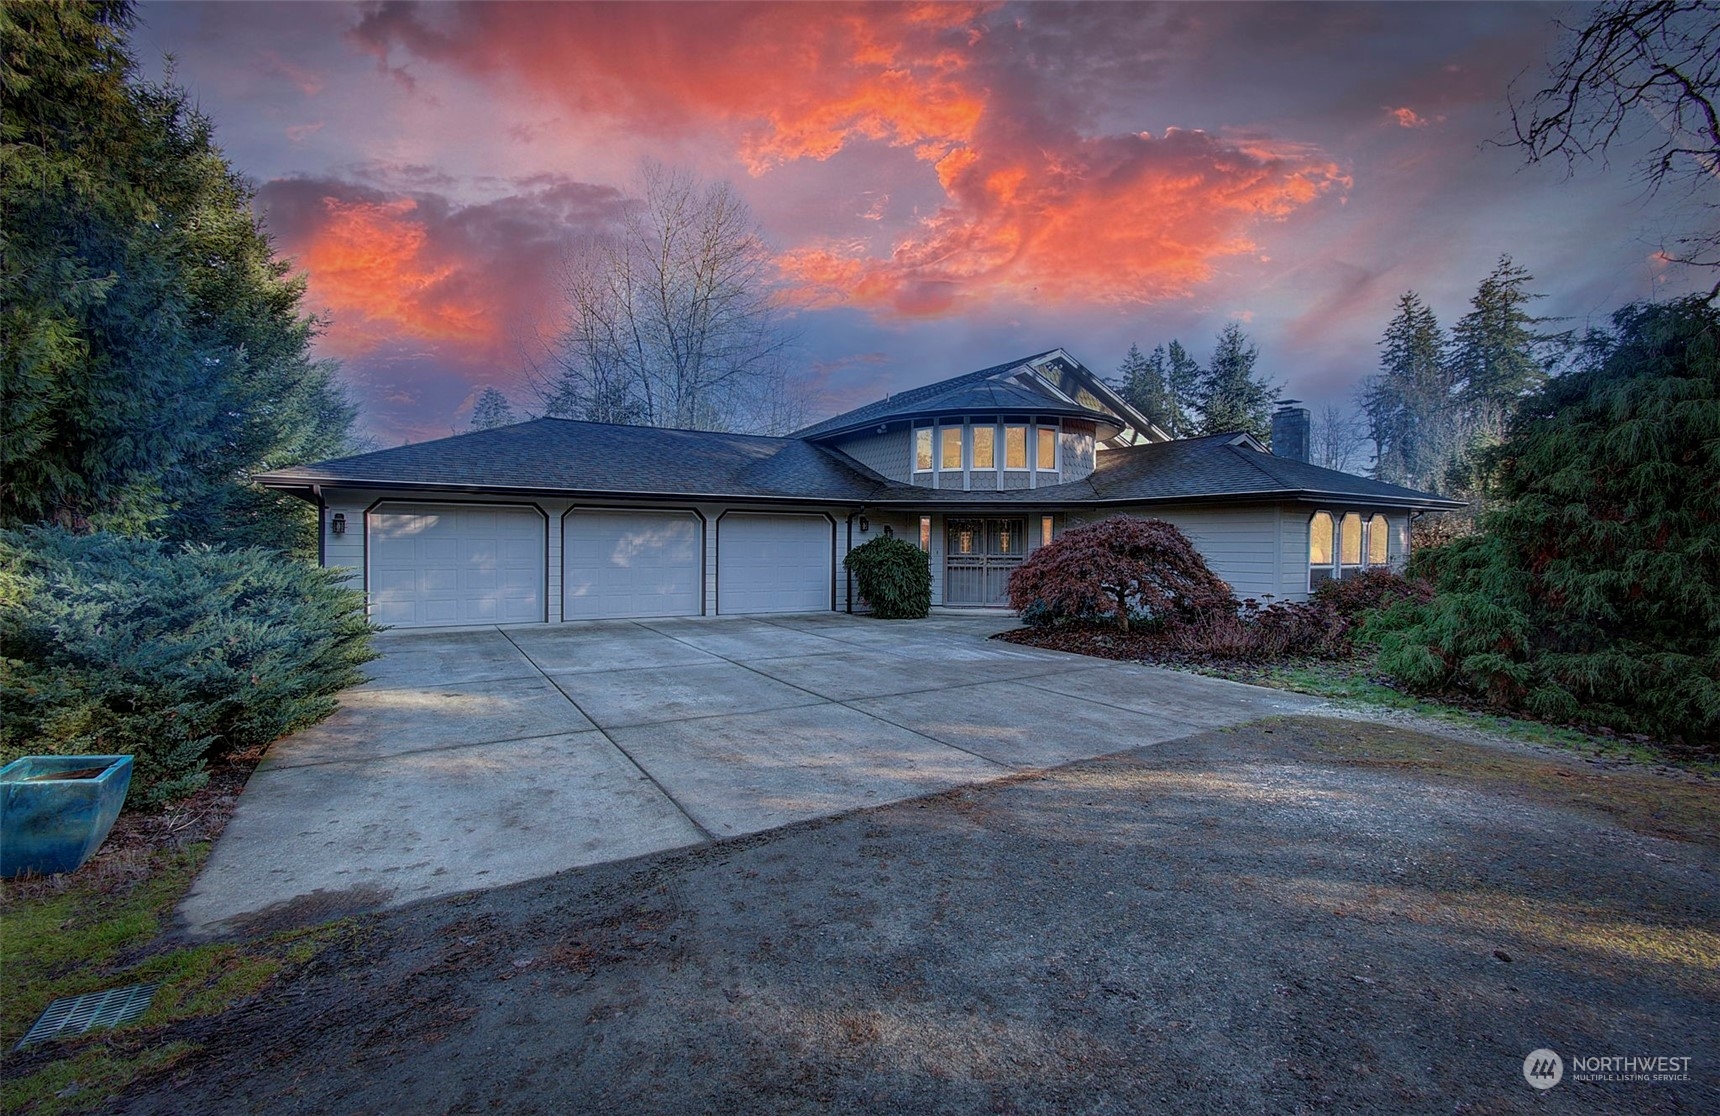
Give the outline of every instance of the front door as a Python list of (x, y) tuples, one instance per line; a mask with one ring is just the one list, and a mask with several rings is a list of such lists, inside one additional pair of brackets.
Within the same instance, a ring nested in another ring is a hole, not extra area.
[(1007, 605), (1007, 589), (1009, 576), (1025, 558), (1025, 519), (1007, 519), (951, 518), (946, 523), (945, 604), (955, 606)]

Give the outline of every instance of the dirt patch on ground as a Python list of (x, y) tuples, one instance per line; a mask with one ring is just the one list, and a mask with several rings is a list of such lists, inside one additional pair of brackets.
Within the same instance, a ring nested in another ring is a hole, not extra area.
[[(569, 1112), (1452, 1112), (1669, 1112), (1720, 1111), (1720, 890), (1712, 788), (1684, 782), (1670, 799), (1568, 761), (1492, 753), (1391, 727), (1297, 718), (1193, 737), (1045, 774), (387, 913), (203, 1036), (209, 1045), (117, 1104), (118, 1112)], [(1687, 1082), (1575, 1081), (1571, 1058), (1622, 1054), (1691, 1057)], [(1523, 1081), (1523, 1057), (1540, 1046), (1566, 1057), (1566, 1080), (1544, 1097)]]

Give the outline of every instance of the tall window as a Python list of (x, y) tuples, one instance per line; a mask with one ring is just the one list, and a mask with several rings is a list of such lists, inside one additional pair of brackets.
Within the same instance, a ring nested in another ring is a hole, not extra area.
[(1005, 431), (1005, 445), (1004, 452), (1006, 469), (1027, 469), (1027, 428), (1023, 426), (1006, 426)]
[(1389, 563), (1389, 523), (1385, 515), (1375, 514), (1368, 523), (1368, 564), (1372, 566), (1382, 566)]
[(1309, 544), (1310, 588), (1314, 588), (1333, 577), (1334, 541), (1334, 523), (1331, 514), (1322, 511), (1315, 513), (1310, 522)]
[(1362, 521), (1360, 515), (1355, 513), (1346, 513), (1341, 521), (1340, 538), (1340, 564), (1345, 567), (1359, 567), (1362, 562)]
[(915, 431), (915, 460), (914, 467), (916, 471), (930, 471), (933, 467), (933, 431), (929, 428), (923, 428)]
[(1053, 470), (1057, 468), (1056, 459), (1057, 431), (1052, 428), (1041, 427), (1037, 431), (1037, 453), (1036, 468), (1040, 470)]
[(941, 469), (946, 470), (962, 470), (963, 430), (962, 426), (946, 426), (941, 431), (942, 456)]
[(995, 426), (975, 426), (972, 430), (973, 447), (971, 469), (995, 469)]
[(1041, 535), (1040, 546), (1048, 546), (1053, 540), (1054, 528), (1054, 518), (1050, 515), (1044, 515), (1041, 520)]
[(921, 550), (929, 554), (931, 542), (931, 516), (920, 516), (920, 525), (919, 543)]

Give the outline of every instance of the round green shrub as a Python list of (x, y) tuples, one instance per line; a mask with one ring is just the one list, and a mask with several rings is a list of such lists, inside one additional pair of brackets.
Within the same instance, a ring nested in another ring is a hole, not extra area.
[(178, 545), (101, 533), (78, 535), (54, 527), (0, 533), (0, 764), (25, 754), (129, 754), (135, 757), (132, 801), (152, 806), (186, 795), (206, 783), (206, 761), (225, 753), (261, 745), (326, 717), (335, 707), (335, 693), (364, 679), (359, 666), (374, 658), (362, 595), (341, 584), (345, 571), (325, 569), (266, 550)]
[(851, 550), (844, 560), (845, 567), (853, 574), (859, 595), (871, 604), (873, 616), (884, 619), (915, 619), (927, 617), (930, 608), (932, 579), (928, 555), (916, 546), (904, 540), (887, 536), (880, 536)]

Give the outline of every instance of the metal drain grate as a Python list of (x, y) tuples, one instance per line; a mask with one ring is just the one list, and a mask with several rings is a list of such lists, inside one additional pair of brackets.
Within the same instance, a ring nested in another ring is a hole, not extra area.
[(86, 1033), (93, 1030), (113, 1028), (139, 1019), (149, 1007), (160, 983), (149, 983), (130, 986), (58, 999), (50, 1003), (23, 1038), (14, 1047), (15, 1051), (49, 1040)]

